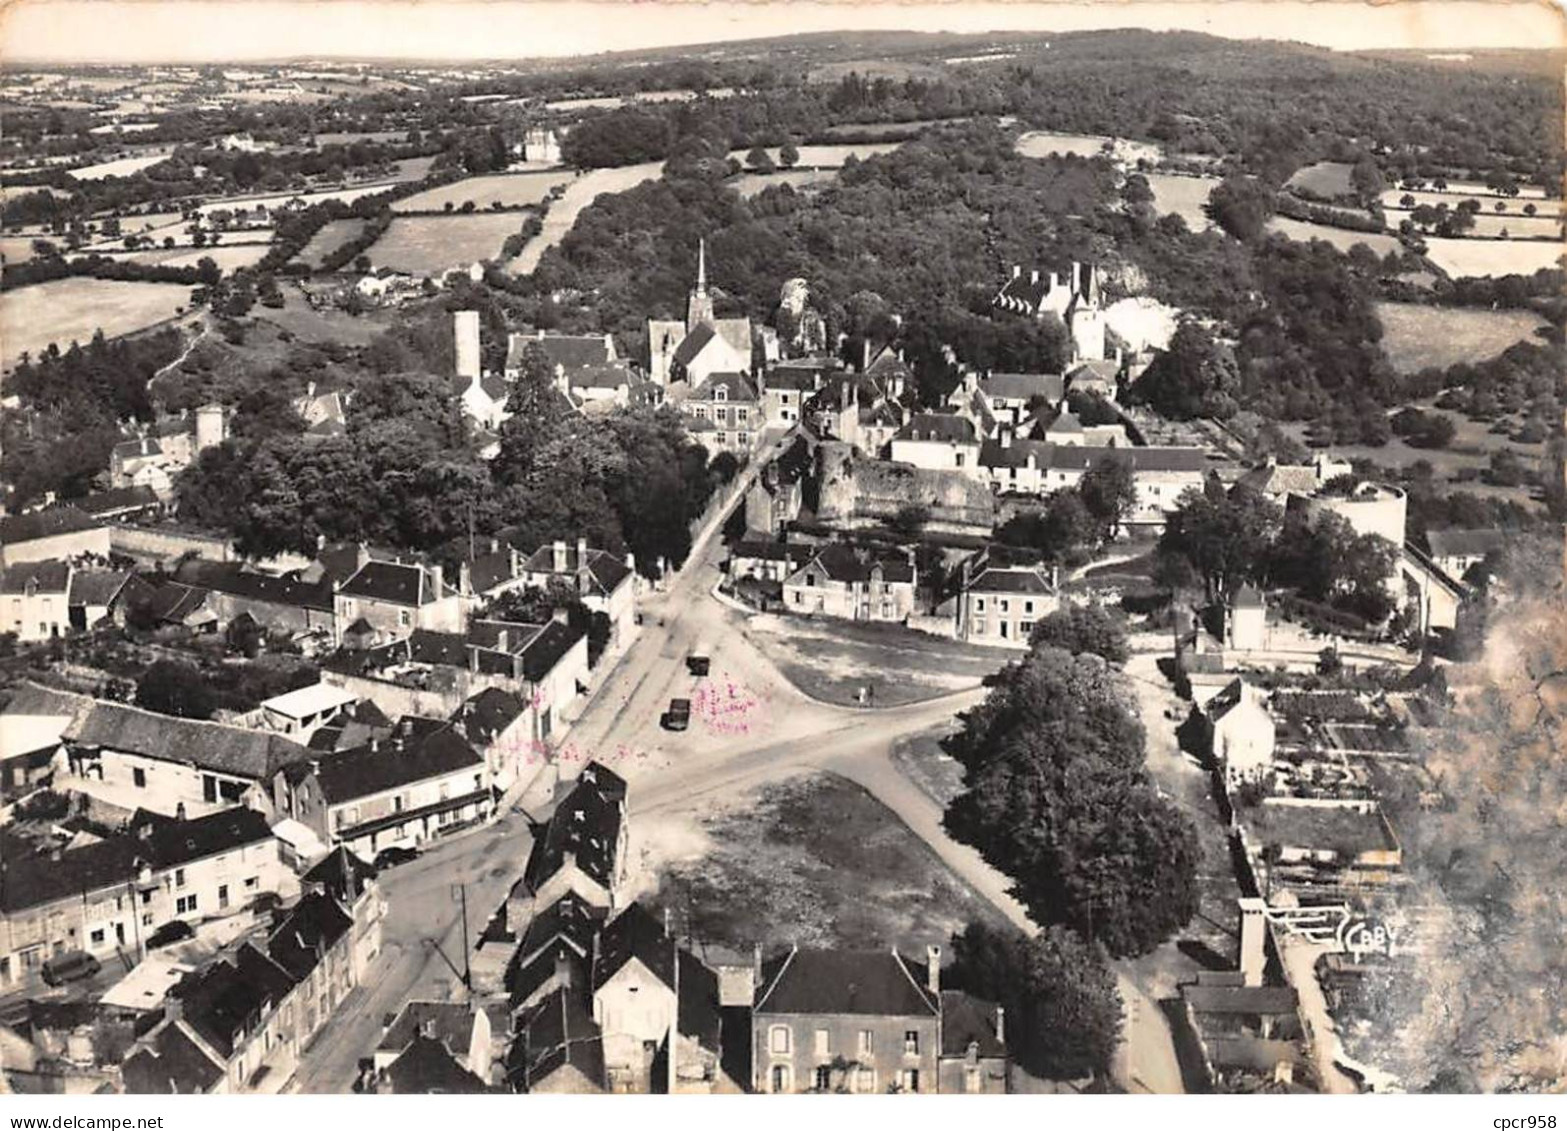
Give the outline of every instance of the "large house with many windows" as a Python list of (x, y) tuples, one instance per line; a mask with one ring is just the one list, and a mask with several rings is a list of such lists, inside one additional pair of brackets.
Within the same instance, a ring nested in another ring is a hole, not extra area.
[(691, 422), (694, 438), (712, 451), (749, 452), (765, 423), (761, 400), (754, 385), (744, 374), (736, 372), (715, 372), (693, 388), (679, 404), (680, 410)]
[(884, 951), (811, 950), (796, 947), (761, 964), (752, 1013), (752, 1091), (765, 1093), (848, 1092), (859, 1093), (1006, 1092), (1007, 1064), (1001, 1008), (960, 993), (940, 989), (939, 948), (929, 947), (923, 963), (904, 957), (895, 949)]

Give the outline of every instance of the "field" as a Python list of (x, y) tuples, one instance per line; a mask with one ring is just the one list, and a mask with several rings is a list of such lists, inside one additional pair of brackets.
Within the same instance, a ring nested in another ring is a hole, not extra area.
[(563, 197), (552, 205), (544, 216), (542, 233), (529, 241), (507, 268), (512, 274), (528, 274), (534, 270), (545, 252), (560, 241), (571, 229), (581, 211), (599, 195), (626, 191), (647, 180), (662, 176), (663, 162), (653, 162), (614, 168), (596, 169), (579, 177), (570, 183)]
[(383, 236), (370, 248), (368, 254), (374, 267), (388, 267), (418, 275), (435, 275), (482, 260), (499, 258), (504, 240), (521, 229), (521, 220), (518, 215), (509, 213), (475, 213), (467, 215), (403, 217), (394, 220)]
[(1454, 209), (1462, 200), (1473, 199), (1483, 205), (1482, 211), (1492, 211), (1495, 201), (1500, 199), (1506, 204), (1508, 213), (1519, 214), (1526, 203), (1533, 203), (1540, 214), (1561, 213), (1563, 204), (1562, 200), (1546, 200), (1539, 191), (1521, 193), (1519, 197), (1505, 198), (1480, 186), (1473, 186), (1478, 191), (1469, 191), (1450, 184), (1448, 191), (1388, 189), (1381, 194), (1380, 200), (1384, 208), (1398, 208), (1406, 195), (1413, 198), (1416, 204), (1429, 204), (1433, 206), (1444, 203)]
[(1547, 324), (1543, 319), (1527, 311), (1440, 308), (1398, 303), (1380, 303), (1376, 309), (1384, 330), (1383, 347), (1395, 369), (1404, 373), (1415, 372), (1428, 366), (1443, 368), (1460, 361), (1478, 362), (1497, 356), (1517, 341), (1532, 339), (1534, 330)]
[(1155, 144), (1097, 135), (1055, 134), (1039, 131), (1031, 131), (1020, 136), (1016, 144), (1016, 151), (1023, 156), (1040, 158), (1073, 155), (1084, 157), (1107, 156), (1113, 161), (1125, 165), (1135, 165), (1140, 159), (1155, 164), (1163, 158), (1162, 150)]
[[(837, 168), (842, 166), (851, 155), (862, 161), (871, 156), (887, 153), (899, 148), (899, 142), (875, 142), (871, 143), (828, 145), (798, 145), (799, 159), (797, 164), (801, 166), (824, 168)], [(749, 150), (734, 150), (728, 155), (744, 163)], [(766, 150), (775, 163), (779, 160), (780, 147), (770, 147)]]
[(1427, 259), (1454, 277), (1484, 277), (1511, 274), (1532, 274), (1539, 269), (1555, 267), (1565, 250), (1563, 244), (1555, 241), (1448, 239), (1428, 237), (1425, 241), (1427, 245)]
[(6, 263), (21, 263), (30, 260), (33, 256), (32, 245), (35, 237), (29, 236), (6, 236), (0, 238), (0, 258)]
[(52, 342), (64, 349), (74, 340), (86, 343), (100, 327), (110, 337), (126, 334), (175, 316), (175, 308), (189, 304), (190, 288), (176, 284), (103, 280), (82, 277), (61, 279), (0, 293), (0, 362), (9, 367), (24, 351), (36, 355)]
[(254, 265), (264, 258), (271, 246), (265, 242), (215, 246), (197, 249), (188, 247), (150, 250), (135, 253), (128, 258), (136, 262), (158, 264), (173, 267), (195, 266), (202, 258), (210, 258), (224, 272)]
[(1168, 174), (1144, 174), (1155, 197), (1154, 205), (1159, 214), (1178, 214), (1193, 231), (1206, 230), (1214, 225), (1203, 209), (1213, 189), (1219, 182), (1219, 178), (1209, 177), (1179, 176)]
[(307, 206), (332, 199), (350, 203), (362, 197), (388, 191), (393, 186), (384, 183), (296, 193), (287, 193), (264, 196), (240, 196), (208, 199), (202, 202), (201, 211), (205, 212), (214, 209), (234, 209), (242, 206), (253, 209), (259, 205), (271, 210), (297, 199)]
[[(1516, 211), (1498, 214), (1492, 211), (1484, 211), (1476, 216), (1471, 235), (1464, 238), (1518, 239), (1561, 239), (1563, 222), (1559, 216), (1545, 215), (1530, 217)], [(1411, 214), (1405, 210), (1388, 210), (1386, 214), (1388, 230), (1396, 230), (1401, 222)]]
[(799, 189), (832, 181), (837, 175), (835, 171), (827, 169), (781, 171), (772, 174), (744, 173), (727, 183), (743, 197), (748, 199), (757, 195), (769, 187), (778, 185), (787, 184)]
[(396, 171), (392, 179), (399, 183), (408, 183), (422, 180), (428, 175), (436, 160), (435, 156), (403, 158), (395, 163)]
[(899, 82), (915, 79), (937, 80), (943, 77), (942, 69), (931, 63), (872, 58), (840, 61), (822, 64), (811, 68), (807, 75), (807, 81), (813, 83), (837, 83), (851, 73), (855, 73), (867, 81), (879, 78), (886, 78)]
[(760, 615), (749, 618), (746, 629), (754, 642), (798, 688), (814, 698), (835, 704), (854, 705), (861, 689), (870, 686), (876, 707), (913, 703), (973, 687), (1016, 656), (1003, 650), (969, 645), (895, 625), (858, 623), (832, 619)]
[(1350, 194), (1354, 191), (1350, 179), (1351, 165), (1334, 162), (1319, 162), (1296, 171), (1286, 183), (1286, 187), (1305, 191), (1322, 198), (1330, 198)]
[(319, 267), (326, 256), (358, 237), (365, 227), (366, 221), (361, 219), (343, 219), (330, 221), (317, 231), (296, 256), (296, 261), (307, 264), (313, 268)]
[(346, 132), (324, 133), (316, 135), (316, 140), (319, 147), (334, 145), (346, 145), (358, 142), (387, 143), (400, 143), (406, 140), (408, 135), (407, 131), (397, 131)]
[(1390, 251), (1400, 250), (1401, 245), (1398, 239), (1390, 235), (1357, 231), (1279, 216), (1275, 216), (1268, 221), (1268, 230), (1301, 242), (1308, 242), (1314, 239), (1324, 240), (1345, 253), (1356, 244), (1365, 244), (1380, 256), (1384, 256)]
[(479, 211), (488, 210), (496, 200), (508, 207), (535, 205), (545, 200), (551, 188), (558, 185), (563, 187), (571, 181), (571, 174), (564, 170), (557, 173), (502, 174), (472, 177), (424, 191), (393, 204), (393, 212), (441, 212), (448, 202), (455, 208), (459, 208), (470, 200)]
[(352, 346), (367, 345), (385, 331), (396, 316), (394, 312), (373, 312), (357, 316), (336, 309), (320, 310), (311, 307), (299, 290), (291, 286), (284, 286), (285, 306), (280, 309), (257, 306), (253, 312), (259, 320), (271, 323), (306, 342), (337, 342)]
[(962, 123), (972, 119), (958, 117), (947, 119), (926, 119), (898, 122), (870, 123), (847, 123), (829, 126), (819, 132), (821, 136), (834, 137), (862, 137), (871, 136), (881, 140), (908, 140), (930, 127)]
[(77, 169), (70, 170), (70, 175), (77, 180), (96, 180), (112, 177), (126, 177), (167, 160), (167, 154), (158, 154), (123, 158)]
[(918, 955), (927, 944), (944, 945), (953, 933), (975, 919), (998, 925), (1000, 914), (953, 874), (893, 813), (855, 784), (832, 774), (817, 774), (764, 786), (756, 796), (715, 803), (708, 797), (692, 812), (678, 815), (679, 824), (661, 814), (650, 818), (632, 835), (651, 840), (650, 858), (664, 865), (656, 895), (647, 900), (657, 917), (666, 907), (692, 936), (706, 943), (748, 952), (758, 940), (792, 941), (802, 946), (882, 950), (890, 945)]

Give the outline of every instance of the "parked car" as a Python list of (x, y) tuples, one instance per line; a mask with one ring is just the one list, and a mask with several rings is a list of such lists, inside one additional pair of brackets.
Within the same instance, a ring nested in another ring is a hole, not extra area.
[(688, 656), (686, 664), (689, 673), (694, 677), (705, 678), (710, 672), (710, 657), (704, 652), (694, 653)]
[(74, 981), (92, 977), (100, 971), (101, 966), (98, 960), (88, 953), (79, 950), (65, 952), (46, 961), (42, 968), (43, 979), (49, 986), (58, 986)]
[(420, 856), (420, 852), (415, 848), (399, 846), (394, 846), (381, 850), (374, 859), (373, 864), (378, 871), (404, 864), (416, 859)]
[(147, 949), (154, 949), (193, 937), (195, 932), (188, 922), (181, 920), (172, 920), (159, 927), (148, 936), (146, 942)]
[(670, 701), (669, 707), (661, 718), (661, 725), (666, 729), (676, 731), (685, 731), (689, 725), (691, 710), (691, 703), (689, 699), (675, 698)]

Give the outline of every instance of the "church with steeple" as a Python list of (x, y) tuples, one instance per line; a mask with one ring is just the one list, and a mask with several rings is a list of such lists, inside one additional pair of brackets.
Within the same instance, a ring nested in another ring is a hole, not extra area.
[(700, 241), (696, 286), (689, 292), (685, 321), (651, 319), (648, 323), (650, 380), (663, 387), (682, 380), (694, 388), (714, 373), (749, 373), (752, 368), (752, 332), (749, 318), (717, 318), (708, 280), (704, 240)]

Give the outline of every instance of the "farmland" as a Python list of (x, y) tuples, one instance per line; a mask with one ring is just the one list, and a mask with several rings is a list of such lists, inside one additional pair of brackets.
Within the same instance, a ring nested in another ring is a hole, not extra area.
[(1350, 180), (1351, 166), (1343, 163), (1323, 161), (1297, 170), (1286, 183), (1286, 187), (1303, 191), (1321, 198), (1332, 198), (1353, 193), (1353, 187)]
[(368, 252), (372, 264), (418, 275), (435, 275), (482, 260), (498, 258), (505, 239), (520, 229), (521, 221), (517, 215), (506, 213), (474, 213), (462, 215), (397, 218)]
[(529, 274), (536, 268), (544, 252), (559, 242), (574, 224), (579, 213), (599, 195), (626, 191), (647, 180), (655, 179), (663, 173), (663, 162), (654, 162), (613, 168), (596, 169), (571, 182), (562, 198), (553, 204), (545, 215), (541, 234), (529, 241), (507, 268), (512, 274)]
[(1382, 346), (1395, 369), (1406, 374), (1430, 366), (1445, 368), (1459, 361), (1475, 363), (1495, 357), (1517, 341), (1531, 339), (1535, 330), (1547, 324), (1543, 318), (1526, 311), (1426, 307), (1412, 304), (1382, 303), (1376, 307), (1384, 332)]
[(36, 355), (53, 342), (65, 349), (73, 340), (86, 343), (100, 327), (110, 338), (141, 329), (175, 316), (176, 308), (187, 305), (191, 289), (177, 284), (116, 281), (80, 277), (56, 280), (0, 293), (0, 340), (3, 344), (3, 363), (9, 367), (25, 352)]
[(787, 184), (799, 189), (832, 181), (837, 175), (834, 171), (826, 169), (809, 170), (789, 170), (776, 172), (771, 174), (745, 173), (728, 182), (742, 197), (748, 199), (757, 195), (769, 187)]
[[(1475, 216), (1470, 238), (1509, 239), (1561, 239), (1562, 220), (1555, 215), (1528, 216), (1516, 211), (1498, 214), (1493, 211), (1483, 211)], [(1400, 222), (1411, 214), (1404, 210), (1388, 210), (1386, 214), (1388, 228), (1396, 231)]]
[(269, 251), (269, 244), (261, 242), (195, 248), (189, 247), (149, 250), (135, 253), (127, 258), (135, 262), (157, 264), (172, 267), (196, 266), (202, 258), (209, 258), (225, 273), (239, 268), (255, 266)]
[(127, 177), (166, 160), (168, 154), (155, 154), (142, 156), (128, 157), (71, 170), (70, 175), (77, 180), (96, 180), (112, 177)]
[(1324, 240), (1345, 253), (1356, 244), (1365, 244), (1380, 256), (1401, 249), (1400, 241), (1392, 235), (1355, 231), (1276, 215), (1268, 221), (1268, 230), (1301, 242), (1308, 242), (1314, 239)]
[[(804, 167), (839, 168), (852, 156), (860, 160), (876, 155), (891, 152), (899, 147), (900, 142), (876, 142), (872, 143), (821, 145), (803, 145), (798, 147), (799, 157), (797, 164)], [(744, 163), (750, 150), (734, 150), (728, 155)], [(767, 152), (775, 164), (779, 161), (780, 147), (768, 147)]]
[(1142, 158), (1154, 163), (1161, 159), (1162, 153), (1158, 146), (1144, 142), (1133, 142), (1124, 139), (1093, 135), (1071, 134), (1055, 134), (1039, 131), (1031, 131), (1020, 136), (1016, 144), (1017, 152), (1023, 156), (1039, 158), (1074, 155), (1082, 157), (1093, 157), (1105, 155), (1107, 146), (1112, 160), (1130, 164)]
[(341, 219), (328, 222), (316, 232), (295, 258), (298, 262), (306, 264), (313, 268), (319, 267), (326, 256), (358, 237), (364, 229), (366, 221), (362, 219)]
[(1478, 277), (1499, 276), (1509, 274), (1532, 274), (1539, 269), (1555, 267), (1564, 250), (1563, 244), (1556, 241), (1499, 240), (1426, 238), (1427, 258), (1453, 277), (1471, 276)]
[(553, 187), (567, 185), (573, 177), (568, 171), (552, 173), (501, 174), (472, 177), (424, 191), (395, 203), (392, 210), (399, 213), (438, 212), (448, 207), (460, 208), (468, 201), (480, 210), (489, 209), (496, 200), (508, 208), (536, 205), (545, 200)]
[(1179, 176), (1167, 174), (1145, 174), (1147, 181), (1155, 196), (1154, 206), (1160, 214), (1175, 214), (1180, 216), (1193, 231), (1206, 230), (1214, 225), (1203, 209), (1213, 189), (1219, 182), (1219, 178), (1209, 177)]

